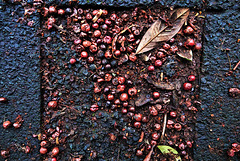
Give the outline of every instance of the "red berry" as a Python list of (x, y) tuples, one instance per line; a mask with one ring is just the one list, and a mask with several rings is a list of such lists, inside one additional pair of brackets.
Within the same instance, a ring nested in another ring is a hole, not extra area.
[(185, 148), (185, 147), (184, 143), (179, 144), (178, 146), (180, 150), (184, 150)]
[(188, 80), (192, 82), (192, 81), (196, 81), (194, 80), (196, 79), (194, 75), (190, 75), (189, 77), (188, 75)]
[(182, 127), (181, 124), (177, 123), (174, 125), (174, 128), (178, 131), (180, 131)]
[(95, 112), (98, 111), (99, 107), (98, 109), (98, 105), (92, 105), (90, 109), (91, 112)]
[(57, 106), (57, 101), (50, 101), (48, 104), (49, 107), (52, 108), (56, 108)]
[(150, 65), (148, 68), (148, 71), (152, 72), (152, 70), (153, 72), (155, 68), (154, 67), (154, 66)]
[(87, 20), (91, 20), (92, 19), (92, 15), (89, 13), (87, 13), (85, 17)]
[(153, 92), (153, 98), (154, 98), (156, 99), (160, 97), (160, 93), (158, 92)]
[(99, 11), (100, 10), (93, 10), (92, 14), (95, 16)]
[(107, 10), (103, 10), (102, 13), (102, 15), (106, 16), (108, 13), (108, 11)]
[(64, 15), (65, 13), (66, 12), (62, 9), (59, 9), (58, 12), (59, 15)]
[(99, 30), (95, 30), (94, 33), (94, 37), (100, 37), (101, 35), (101, 31)]
[(50, 6), (48, 11), (50, 14), (55, 13), (57, 13), (57, 11), (55, 7), (54, 6)]
[(123, 108), (122, 111), (123, 114), (126, 114), (128, 112), (127, 109)]
[(16, 121), (13, 125), (13, 127), (17, 129), (21, 127), (21, 123), (17, 122)]
[(41, 147), (40, 150), (41, 155), (42, 154), (46, 154), (47, 152), (47, 148)]
[(193, 48), (196, 50), (201, 50), (202, 46), (202, 44), (200, 43), (196, 43), (195, 47)]
[(110, 20), (115, 21), (117, 17), (117, 15), (113, 13), (110, 17)]
[(89, 48), (90, 52), (94, 53), (97, 52), (98, 48), (96, 45), (91, 45)]
[(111, 21), (108, 19), (106, 19), (105, 22), (106, 23), (104, 24), (111, 25)]
[(118, 77), (118, 83), (120, 84), (124, 84), (125, 80), (125, 78), (123, 77)]
[(3, 123), (3, 128), (6, 129), (10, 127), (12, 123), (10, 121), (6, 121), (4, 122)]
[(195, 46), (195, 41), (192, 39), (188, 39), (184, 44), (185, 47), (191, 47)]
[(108, 100), (111, 101), (114, 99), (114, 95), (109, 94), (107, 97)]
[(140, 122), (142, 119), (142, 114), (138, 113), (139, 114), (135, 114), (134, 117), (135, 120)]
[(116, 50), (114, 53), (115, 56), (120, 56), (121, 54), (120, 50)]
[(58, 147), (54, 147), (52, 150), (52, 155), (55, 156), (59, 154), (59, 148)]
[(151, 135), (153, 140), (155, 140), (155, 141), (159, 139), (160, 135), (158, 133), (154, 132), (155, 133), (151, 133), (153, 134)]
[(96, 29), (100, 26), (96, 23), (95, 23), (91, 25), (93, 26), (92, 27), (95, 29)]
[(235, 153), (236, 152), (232, 149), (231, 149), (228, 151), (227, 152), (230, 157), (234, 157)]
[(128, 91), (128, 94), (131, 96), (133, 96), (137, 94), (137, 90), (134, 86), (132, 89), (131, 87)]
[(134, 62), (138, 59), (137, 58), (134, 53), (131, 53), (129, 56), (129, 60), (133, 62)]
[(188, 26), (187, 27), (183, 32), (188, 35), (192, 34), (194, 31), (192, 27)]
[(126, 93), (122, 93), (120, 96), (120, 100), (123, 101), (127, 101), (128, 99), (128, 94)]
[(129, 106), (129, 111), (131, 112), (135, 112), (135, 107), (131, 106), (130, 108)]
[(128, 102), (123, 102), (123, 107), (128, 107)]
[(81, 58), (87, 58), (88, 57), (88, 53), (86, 51), (82, 51), (81, 54)]
[(159, 58), (163, 58), (167, 56), (163, 53), (164, 52), (159, 51), (156, 56)]
[(144, 153), (140, 150), (137, 150), (136, 155), (137, 156), (142, 156), (143, 154)]
[(54, 159), (53, 157), (51, 161), (56, 161), (58, 160), (54, 157)]
[(88, 58), (88, 63), (93, 63), (94, 61), (94, 57), (90, 56)]
[(171, 111), (170, 114), (171, 117), (176, 117), (177, 113), (175, 111)]
[(70, 64), (75, 64), (76, 63), (76, 59), (72, 58), (70, 60)]
[(118, 85), (117, 87), (117, 91), (122, 92), (124, 92), (125, 88), (125, 85)]
[(110, 59), (112, 57), (112, 53), (110, 51), (106, 51), (105, 53), (105, 57), (106, 59)]
[(87, 32), (90, 31), (90, 25), (87, 23), (81, 25), (81, 29), (83, 32)]
[(186, 143), (189, 148), (192, 148), (192, 142), (191, 141), (187, 141), (187, 143)]
[(87, 40), (83, 41), (83, 46), (86, 47), (90, 47), (91, 46), (91, 42)]
[(184, 83), (183, 85), (183, 89), (187, 91), (192, 89), (192, 84), (190, 83)]
[(158, 143), (154, 140), (151, 140), (150, 144), (153, 146), (157, 144)]
[(168, 50), (172, 47), (168, 44), (166, 42), (163, 46), (163, 48), (166, 50)]
[(111, 44), (112, 42), (112, 38), (110, 36), (106, 36), (103, 38), (103, 42), (107, 44)]
[(111, 81), (112, 77), (112, 75), (108, 73), (106, 74), (105, 75), (105, 81)]
[(134, 122), (134, 127), (136, 128), (140, 128), (141, 127), (141, 123), (139, 122)]
[(0, 97), (0, 102), (7, 102), (8, 101), (7, 98), (3, 97)]
[(47, 145), (47, 140), (46, 142), (45, 140), (41, 142), (40, 145), (42, 147), (48, 146)]
[(162, 61), (160, 60), (156, 60), (154, 65), (157, 67), (161, 67), (162, 65)]
[(149, 108), (150, 112), (151, 115), (156, 116), (158, 115), (158, 112), (154, 106), (153, 106)]
[(155, 130), (158, 131), (161, 129), (161, 125), (157, 123), (154, 125)]
[(77, 45), (81, 44), (81, 40), (79, 39), (75, 39), (74, 42), (75, 45)]

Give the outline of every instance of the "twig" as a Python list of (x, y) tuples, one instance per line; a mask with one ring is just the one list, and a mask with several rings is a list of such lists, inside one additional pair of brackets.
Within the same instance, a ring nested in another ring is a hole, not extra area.
[(167, 112), (166, 114), (165, 112), (164, 117), (163, 129), (162, 134), (160, 139), (162, 142), (165, 134), (165, 133), (167, 121)]
[(238, 61), (238, 62), (233, 69), (234, 70), (236, 70), (239, 65), (240, 65), (240, 61)]
[(118, 152), (117, 161), (119, 161), (120, 152), (120, 148), (118, 148)]
[(231, 62), (229, 56), (230, 55), (226, 52), (228, 59), (229, 63), (229, 67), (231, 71)]

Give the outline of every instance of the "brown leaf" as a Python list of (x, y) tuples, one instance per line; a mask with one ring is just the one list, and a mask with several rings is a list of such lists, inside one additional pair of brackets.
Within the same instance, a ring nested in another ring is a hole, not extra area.
[(176, 35), (181, 28), (184, 23), (186, 21), (190, 11), (189, 10), (188, 8), (181, 8), (174, 10), (171, 14), (171, 16), (169, 21), (172, 25), (173, 26), (168, 26), (166, 23), (161, 20), (157, 20), (147, 31), (143, 37), (137, 49), (136, 54), (144, 53), (145, 52), (150, 50), (154, 48), (157, 44), (158, 43), (162, 41), (167, 41), (169, 40)]
[(192, 55), (193, 57), (192, 50), (188, 50), (182, 49), (181, 50), (177, 52), (177, 56), (178, 55), (183, 58), (188, 59), (186, 60), (192, 61)]

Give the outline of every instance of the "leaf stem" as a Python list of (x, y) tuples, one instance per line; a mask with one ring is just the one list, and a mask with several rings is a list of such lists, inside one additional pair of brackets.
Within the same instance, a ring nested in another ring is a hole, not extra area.
[(160, 139), (162, 142), (165, 134), (167, 121), (167, 112), (166, 114), (165, 112), (164, 117), (163, 129), (162, 134)]

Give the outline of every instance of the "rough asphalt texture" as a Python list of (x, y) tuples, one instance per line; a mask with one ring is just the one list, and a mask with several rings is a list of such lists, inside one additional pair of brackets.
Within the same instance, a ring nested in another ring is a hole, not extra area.
[[(233, 74), (233, 76), (225, 77), (225, 73), (229, 71), (228, 53), (232, 67), (240, 60), (239, 45), (237, 42), (240, 36), (240, 21), (239, 5), (237, 0), (223, 0), (219, 1), (213, 0), (209, 0), (205, 5), (202, 1), (194, 0), (184, 1), (174, 1), (158, 2), (156, 3), (166, 7), (173, 6), (184, 6), (199, 9), (206, 9), (206, 17), (203, 56), (201, 74), (201, 89), (202, 109), (199, 109), (198, 123), (196, 125), (197, 134), (196, 145), (194, 155), (195, 160), (200, 161), (229, 160), (225, 152), (230, 148), (232, 142), (239, 142), (240, 123), (239, 119), (240, 111), (239, 106), (240, 100), (232, 98), (228, 96), (228, 90), (231, 86), (240, 88), (239, 81), (239, 67)], [(9, 101), (7, 104), (0, 104), (1, 124), (4, 119), (14, 121), (18, 114), (22, 115), (24, 119), (23, 126), (19, 129), (10, 128), (6, 130), (0, 127), (0, 149), (4, 149), (15, 143), (26, 145), (28, 141), (34, 146), (39, 146), (37, 139), (32, 139), (31, 133), (37, 133), (40, 126), (40, 94), (39, 57), (38, 45), (40, 44), (39, 40), (34, 34), (39, 26), (39, 17), (33, 16), (37, 24), (33, 27), (29, 27), (25, 24), (16, 23), (14, 17), (19, 17), (23, 16), (23, 9), (18, 5), (4, 5), (0, 3), (0, 30), (1, 33), (0, 38), (0, 66), (0, 96), (8, 97)], [(120, 1), (106, 0), (108, 1), (95, 1), (91, 0), (87, 3), (82, 0), (79, 4), (119, 6), (135, 6), (136, 4), (145, 5), (151, 5), (155, 2), (146, 0), (130, 1), (126, 0)], [(28, 160), (33, 157), (39, 158), (36, 148), (32, 153), (28, 154), (21, 152), (12, 153), (10, 160)], [(69, 1), (47, 1), (48, 4), (56, 4), (65, 5)], [(10, 13), (20, 7), (13, 16)], [(224, 51), (225, 48), (232, 49), (228, 52)], [(237, 160), (240, 159), (236, 157), (231, 160)], [(224, 39), (223, 46), (220, 45)], [(31, 129), (28, 128), (31, 123)], [(226, 9), (231, 8), (231, 10)]]
[[(21, 24), (16, 22), (19, 17), (23, 17), (24, 12), (23, 8), (19, 5), (0, 4), (1, 8), (0, 13), (0, 82), (0, 97), (5, 97), (9, 100), (8, 103), (0, 103), (0, 150), (14, 147), (14, 150), (11, 150), (9, 159), (13, 161), (17, 160), (28, 161), (32, 158), (39, 158), (38, 154), (39, 144), (38, 140), (35, 137), (33, 140), (32, 134), (36, 134), (40, 127), (40, 80), (39, 71), (40, 67), (39, 56), (40, 55), (38, 47), (39, 43), (39, 38), (35, 36), (36, 30), (39, 26), (39, 20), (35, 14), (30, 18), (35, 21), (34, 27), (27, 26), (26, 23)], [(3, 120), (8, 120), (13, 122), (18, 115), (22, 116), (24, 120), (21, 128), (17, 129), (13, 127), (6, 129), (2, 127)], [(30, 154), (24, 154), (19, 146), (23, 146), (30, 145), (33, 147), (36, 146)], [(0, 160), (4, 160), (1, 156)], [(17, 153), (12, 151), (17, 150)]]

